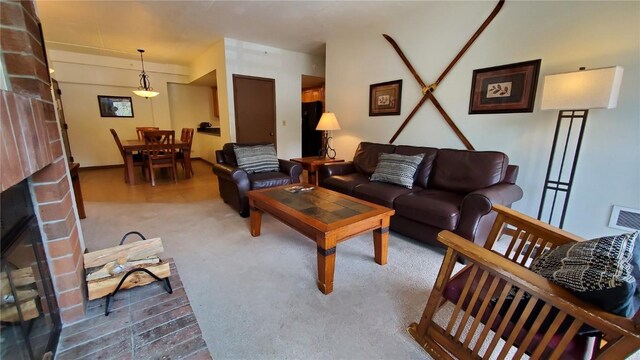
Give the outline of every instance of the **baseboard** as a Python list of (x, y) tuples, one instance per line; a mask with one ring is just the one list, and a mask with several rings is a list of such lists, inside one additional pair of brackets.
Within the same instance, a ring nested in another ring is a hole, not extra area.
[(196, 158), (192, 158), (192, 160), (196, 160), (201, 161), (208, 164), (212, 166), (215, 164), (203, 158), (197, 157)]
[(80, 166), (79, 170), (97, 170), (104, 169), (119, 168), (123, 168), (124, 166), (124, 164), (114, 164), (116, 165), (112, 165), (92, 166)]
[[(119, 168), (123, 168), (125, 164), (114, 164), (116, 165), (111, 165), (91, 166), (80, 166), (79, 170), (95, 170), (106, 169)], [(201, 161), (208, 164), (212, 166), (214, 164), (203, 158), (197, 157), (195, 157), (190, 160), (195, 161)]]

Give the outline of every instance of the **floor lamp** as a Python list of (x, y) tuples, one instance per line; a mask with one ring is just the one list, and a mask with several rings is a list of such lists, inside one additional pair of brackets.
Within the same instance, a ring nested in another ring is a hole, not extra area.
[(330, 146), (329, 141), (331, 138), (329, 135), (329, 131), (336, 130), (340, 130), (340, 126), (334, 113), (323, 113), (317, 125), (316, 130), (323, 131), (322, 146), (319, 152), (319, 157), (324, 158), (335, 159), (336, 153), (335, 149)]
[(610, 109), (616, 107), (623, 71), (622, 67), (617, 66), (590, 70), (580, 69), (581, 71), (546, 76), (544, 82), (541, 110), (560, 110), (558, 117), (541, 200), (537, 218), (560, 228), (563, 227), (583, 137), (589, 109), (605, 108)]

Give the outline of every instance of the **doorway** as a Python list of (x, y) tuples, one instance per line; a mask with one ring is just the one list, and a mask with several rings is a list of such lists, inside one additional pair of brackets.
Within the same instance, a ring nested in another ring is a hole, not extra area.
[(271, 143), (276, 144), (276, 117), (275, 80), (273, 79), (233, 74), (235, 118), (236, 138), (236, 142), (241, 143)]
[(324, 87), (325, 79), (321, 77), (302, 75), (302, 88), (301, 127), (301, 153), (302, 157), (317, 156), (322, 145), (322, 132), (315, 129), (325, 108), (324, 104), (325, 100), (324, 93)]

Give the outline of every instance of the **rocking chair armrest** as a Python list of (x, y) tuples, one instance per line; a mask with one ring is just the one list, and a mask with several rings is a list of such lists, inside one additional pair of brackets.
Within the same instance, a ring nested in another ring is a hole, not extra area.
[(510, 285), (517, 286), (532, 295), (552, 305), (560, 310), (589, 325), (606, 333), (615, 333), (633, 337), (640, 342), (640, 333), (636, 328), (634, 320), (606, 312), (597, 307), (579, 299), (566, 289), (549, 281), (525, 267), (511, 261), (500, 254), (477, 245), (454, 233), (445, 230), (438, 233), (438, 240), (450, 250), (458, 253), (473, 263), (506, 281)]
[(562, 243), (574, 241), (582, 242), (586, 240), (583, 238), (563, 230), (521, 213), (506, 206), (494, 203), (492, 207), (492, 210), (497, 212), (498, 214), (527, 225), (534, 228), (541, 233), (549, 235), (553, 238), (560, 238)]

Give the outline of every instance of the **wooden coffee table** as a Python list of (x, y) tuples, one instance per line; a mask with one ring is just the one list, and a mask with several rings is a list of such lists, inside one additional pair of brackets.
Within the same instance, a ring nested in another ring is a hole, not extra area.
[[(255, 237), (260, 235), (261, 222), (263, 211), (269, 214), (316, 242), (317, 246), (318, 287), (323, 294), (330, 294), (333, 290), (333, 286), (336, 250), (337, 244), (350, 238), (369, 231), (373, 231), (375, 262), (384, 266), (387, 262), (388, 236), (390, 217), (396, 212), (392, 209), (388, 208), (323, 188), (317, 187), (310, 191), (294, 193), (285, 190), (293, 185), (287, 185), (278, 187), (249, 191), (251, 234)], [(295, 185), (312, 186), (308, 184), (297, 184)]]

